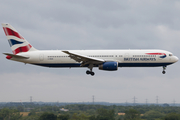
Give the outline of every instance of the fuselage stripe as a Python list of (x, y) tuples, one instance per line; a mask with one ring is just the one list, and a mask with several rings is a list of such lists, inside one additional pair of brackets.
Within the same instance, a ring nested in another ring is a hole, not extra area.
[(164, 53), (147, 53), (145, 54), (152, 55), (167, 55)]

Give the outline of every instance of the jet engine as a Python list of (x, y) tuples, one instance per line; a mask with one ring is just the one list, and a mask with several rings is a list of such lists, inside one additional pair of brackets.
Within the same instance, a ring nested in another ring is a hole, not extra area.
[(109, 62), (104, 62), (103, 64), (99, 65), (99, 69), (102, 70), (113, 71), (118, 70), (118, 62), (111, 61)]

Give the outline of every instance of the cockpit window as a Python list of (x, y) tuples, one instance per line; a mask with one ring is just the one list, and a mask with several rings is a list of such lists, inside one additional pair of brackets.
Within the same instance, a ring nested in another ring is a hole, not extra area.
[(174, 56), (171, 54), (169, 54), (169, 56)]

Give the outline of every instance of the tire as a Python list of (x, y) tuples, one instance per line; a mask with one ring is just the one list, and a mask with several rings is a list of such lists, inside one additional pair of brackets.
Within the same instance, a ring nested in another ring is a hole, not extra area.
[(93, 72), (91, 72), (91, 75), (94, 76), (96, 74)]
[(86, 74), (90, 74), (90, 70), (89, 72), (87, 69)]

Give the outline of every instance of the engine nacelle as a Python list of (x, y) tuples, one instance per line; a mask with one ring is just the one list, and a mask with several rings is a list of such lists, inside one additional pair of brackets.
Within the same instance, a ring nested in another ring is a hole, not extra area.
[(102, 70), (113, 71), (118, 70), (118, 62), (110, 61), (112, 62), (106, 62), (100, 65), (99, 64), (99, 69)]

